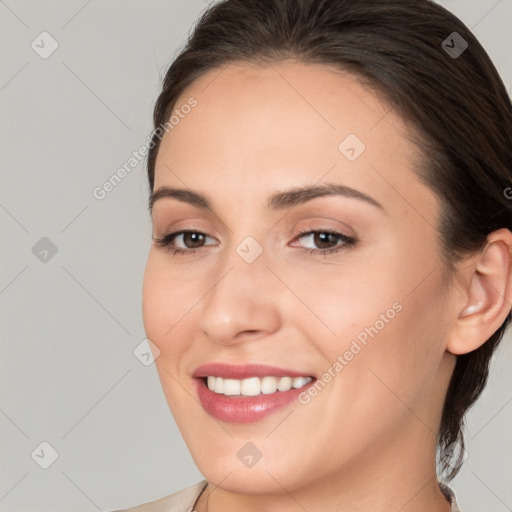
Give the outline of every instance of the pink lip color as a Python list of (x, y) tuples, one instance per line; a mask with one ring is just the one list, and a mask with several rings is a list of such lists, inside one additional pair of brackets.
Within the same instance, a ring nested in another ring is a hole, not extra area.
[(312, 375), (305, 373), (300, 373), (296, 371), (267, 365), (255, 364), (233, 365), (222, 363), (212, 363), (199, 366), (193, 373), (193, 377), (219, 376), (224, 378), (241, 379), (252, 377), (260, 377), (269, 376), (280, 377), (284, 376), (295, 377), (307, 377)]
[(219, 376), (225, 378), (241, 379), (251, 377), (276, 376), (307, 377), (307, 374), (297, 372), (280, 368), (262, 365), (240, 365), (236, 366), (219, 363), (200, 366), (194, 373), (196, 380), (196, 387), (199, 399), (206, 412), (218, 420), (233, 423), (246, 423), (259, 421), (296, 400), (297, 396), (315, 382), (315, 380), (298, 389), (293, 388), (283, 392), (277, 391), (271, 394), (260, 394), (256, 396), (227, 396), (210, 391), (207, 387), (204, 376)]

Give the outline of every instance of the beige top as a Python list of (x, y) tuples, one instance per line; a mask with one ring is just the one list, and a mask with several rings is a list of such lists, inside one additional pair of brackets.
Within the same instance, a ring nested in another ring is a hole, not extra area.
[[(195, 504), (207, 485), (207, 481), (203, 480), (191, 486), (159, 499), (127, 509), (112, 511), (113, 512), (193, 512)], [(461, 512), (458, 507), (454, 493), (449, 487), (440, 483), (440, 487), (448, 500), (451, 504), (450, 512)]]

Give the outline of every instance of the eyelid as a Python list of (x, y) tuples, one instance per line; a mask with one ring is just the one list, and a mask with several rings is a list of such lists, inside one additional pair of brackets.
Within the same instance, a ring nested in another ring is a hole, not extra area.
[(297, 233), (292, 242), (299, 240), (307, 236), (313, 236), (319, 233), (325, 233), (330, 234), (341, 240), (343, 243), (342, 245), (331, 248), (321, 249), (313, 249), (303, 248), (306, 250), (319, 253), (327, 254), (330, 252), (336, 252), (344, 247), (349, 246), (353, 246), (358, 242), (358, 238), (355, 236), (346, 234), (342, 231), (328, 227), (320, 227), (316, 228), (310, 228), (302, 229)]
[[(200, 234), (207, 238), (215, 239), (215, 237), (211, 236), (204, 230), (196, 228), (187, 228), (172, 230), (165, 231), (162, 236), (158, 237), (153, 236), (152, 238), (155, 243), (160, 247), (170, 247), (171, 241), (174, 242), (177, 237), (189, 233), (195, 233)], [(202, 247), (199, 248), (191, 249), (176, 248), (182, 250), (186, 252), (194, 252), (202, 249)], [(206, 244), (206, 246), (216, 245), (214, 244)]]
[[(180, 236), (190, 233), (199, 234), (205, 237), (205, 239), (213, 239), (215, 238), (211, 236), (204, 232), (198, 230), (194, 230), (186, 229), (185, 230), (181, 230), (179, 231), (173, 232), (173, 239), (175, 239)], [(204, 244), (207, 246), (216, 245), (214, 244)]]
[[(341, 245), (337, 244), (333, 247), (323, 248), (319, 249), (300, 247), (301, 250), (307, 252), (311, 255), (323, 257), (343, 251), (358, 244), (359, 240), (353, 236), (346, 235), (342, 232), (331, 228), (320, 228), (314, 229), (309, 228), (302, 229), (294, 236), (292, 243), (306, 236), (311, 236), (320, 233), (326, 233), (335, 236), (338, 240), (342, 242)], [(177, 237), (189, 233), (199, 234), (206, 238), (215, 239), (204, 231), (196, 228), (185, 228), (180, 230), (176, 230), (165, 233), (162, 237), (158, 238), (152, 237), (156, 245), (163, 248), (176, 255), (191, 255), (204, 252), (205, 248), (209, 245), (217, 245), (215, 244), (208, 244), (195, 248), (178, 247), (172, 244)]]

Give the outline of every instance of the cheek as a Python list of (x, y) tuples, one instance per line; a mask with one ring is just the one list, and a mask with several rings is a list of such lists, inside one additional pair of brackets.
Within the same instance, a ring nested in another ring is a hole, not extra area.
[[(383, 266), (380, 270), (375, 264), (370, 269), (368, 265), (352, 265), (333, 271), (315, 274), (315, 279), (294, 281), (294, 290), (297, 296), (303, 297), (309, 310), (295, 306), (294, 311), (290, 308), (289, 313), (295, 316), (295, 321), (307, 331), (306, 338), (317, 345), (320, 350), (331, 360), (350, 348), (353, 341), (357, 341), (363, 348), (368, 344), (370, 339), (381, 336), (398, 317), (402, 308), (400, 301), (401, 295), (394, 276), (394, 269)], [(288, 282), (293, 282), (291, 275)]]
[[(397, 299), (402, 309), (374, 336), (368, 338), (367, 344), (358, 356), (359, 360), (358, 370), (351, 387), (352, 392), (364, 396), (370, 408), (382, 411), (383, 416), (402, 415), (409, 416), (412, 409), (421, 417), (428, 417), (427, 411), (432, 405), (433, 391), (437, 386), (436, 381), (445, 350), (444, 346), (447, 322), (443, 317), (444, 298), (440, 271), (435, 271), (412, 292), (397, 282), (395, 288), (396, 294), (392, 295), (388, 300)], [(379, 327), (376, 322), (373, 327)]]
[(341, 277), (324, 280), (327, 284), (307, 295), (317, 317), (323, 320), (324, 325), (317, 321), (311, 322), (297, 316), (297, 321), (303, 325), (307, 337), (325, 357), (325, 370), (343, 377), (334, 379), (339, 391), (345, 398), (340, 402), (355, 404), (353, 397), (358, 396), (358, 404), (366, 402), (368, 407), (378, 407), (382, 404), (397, 400), (393, 393), (398, 393), (405, 402), (418, 400), (426, 386), (431, 385), (443, 356), (447, 322), (444, 315), (446, 299), (444, 295), (441, 268), (434, 265), (418, 265), (403, 257), (382, 260), (376, 265), (352, 273), (348, 272)]
[[(197, 299), (199, 291), (192, 286), (186, 286), (187, 280), (183, 278), (183, 272), (171, 272), (171, 267), (160, 254), (155, 254), (151, 251), (146, 265), (143, 282), (142, 299), (142, 312), (145, 331), (148, 338), (157, 345), (163, 356), (175, 354), (181, 350), (181, 345), (185, 346), (186, 338), (177, 334), (187, 326), (187, 318), (190, 314)], [(180, 340), (184, 341), (180, 345)]]
[(160, 274), (161, 270), (154, 257), (150, 254), (147, 261), (143, 280), (142, 299), (142, 312), (145, 331), (148, 338), (162, 350), (161, 341), (163, 328), (162, 321), (164, 318), (163, 314), (167, 300), (164, 293), (165, 287), (162, 282)]
[(193, 313), (193, 306), (197, 299), (199, 291), (184, 287), (187, 281), (175, 271), (171, 272), (171, 267), (163, 256), (150, 251), (144, 274), (142, 296), (142, 311), (144, 327), (146, 335), (160, 350), (160, 355), (155, 359), (155, 364), (167, 402), (172, 412), (177, 418), (181, 418), (178, 411), (190, 405), (191, 401), (189, 394), (183, 391), (183, 386), (180, 382), (181, 371), (183, 360), (190, 346), (190, 330)]

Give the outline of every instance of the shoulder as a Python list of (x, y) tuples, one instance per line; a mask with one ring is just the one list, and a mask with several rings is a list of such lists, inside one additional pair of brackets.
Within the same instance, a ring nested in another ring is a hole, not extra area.
[(112, 512), (189, 512), (191, 511), (196, 500), (204, 489), (208, 481), (204, 480), (193, 485), (178, 491), (162, 498), (126, 509), (111, 511)]

